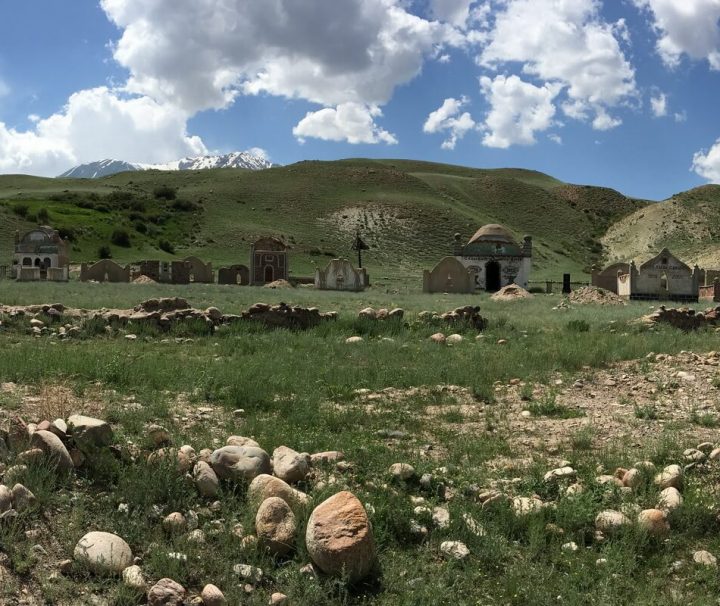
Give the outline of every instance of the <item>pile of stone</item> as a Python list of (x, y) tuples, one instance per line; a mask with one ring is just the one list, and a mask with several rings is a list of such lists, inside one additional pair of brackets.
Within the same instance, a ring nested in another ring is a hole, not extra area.
[[(338, 318), (336, 312), (321, 313), (317, 308), (306, 308), (288, 305), (284, 303), (273, 305), (258, 303), (239, 315), (223, 314), (217, 307), (210, 307), (204, 310), (192, 308), (185, 299), (175, 297), (146, 300), (130, 310), (107, 309), (93, 310), (67, 308), (59, 304), (23, 306), (0, 306), (0, 317), (5, 316), (11, 319), (30, 316), (31, 332), (38, 336), (48, 334), (66, 338), (76, 335), (80, 332), (79, 323), (90, 320), (101, 320), (106, 326), (125, 327), (132, 325), (151, 324), (163, 330), (169, 330), (172, 326), (189, 321), (205, 322), (209, 331), (214, 331), (218, 326), (230, 324), (241, 321), (251, 321), (260, 322), (267, 326), (300, 329), (305, 329), (315, 326), (322, 321)], [(71, 323), (60, 325), (63, 320)]]
[(480, 314), (480, 306), (464, 306), (444, 313), (440, 313), (428, 311), (423, 311), (418, 314), (418, 320), (423, 323), (435, 324), (442, 323), (449, 325), (469, 325), (480, 331), (484, 330), (487, 325), (487, 320)]
[(491, 299), (495, 301), (511, 301), (532, 298), (532, 294), (517, 284), (509, 284), (491, 296)]
[(361, 310), (358, 314), (358, 319), (371, 320), (378, 320), (382, 321), (387, 320), (402, 320), (404, 316), (404, 310), (400, 308), (397, 308), (390, 310), (383, 308), (376, 310), (370, 306)]
[(641, 319), (641, 322), (648, 325), (667, 324), (686, 331), (699, 329), (705, 327), (718, 325), (720, 318), (720, 307), (713, 308), (709, 309), (704, 312), (698, 312), (689, 308), (667, 308), (661, 305), (657, 310)]
[(256, 303), (240, 315), (240, 319), (262, 323), (266, 326), (293, 329), (307, 329), (315, 326), (324, 321), (337, 319), (337, 312), (321, 312), (316, 308), (307, 308), (280, 303), (276, 305), (271, 305), (263, 303)]
[(621, 297), (614, 293), (608, 290), (593, 286), (586, 286), (572, 291), (568, 298), (571, 303), (576, 304), (620, 305), (626, 305), (626, 301)]

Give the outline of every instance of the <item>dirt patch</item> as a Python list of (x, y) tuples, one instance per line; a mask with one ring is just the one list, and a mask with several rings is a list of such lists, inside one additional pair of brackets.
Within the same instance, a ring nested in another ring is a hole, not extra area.
[(491, 296), (491, 299), (497, 301), (511, 301), (532, 298), (533, 295), (521, 287), (515, 284), (509, 284)]
[(151, 278), (145, 275), (140, 275), (139, 277), (135, 278), (132, 282), (132, 283), (137, 284), (156, 284), (157, 282)]
[(612, 292), (598, 287), (586, 286), (576, 290), (571, 293), (568, 298), (571, 303), (576, 304), (588, 304), (611, 305), (626, 305), (626, 301), (621, 297)]
[(292, 284), (286, 280), (280, 279), (264, 285), (264, 288), (275, 289), (289, 289), (294, 288)]

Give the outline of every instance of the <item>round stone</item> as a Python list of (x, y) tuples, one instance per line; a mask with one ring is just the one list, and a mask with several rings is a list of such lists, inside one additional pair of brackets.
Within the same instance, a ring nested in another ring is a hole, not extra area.
[(104, 532), (90, 532), (83, 536), (77, 544), (74, 551), (75, 560), (85, 564), (93, 571), (100, 574), (119, 574), (133, 563), (132, 553), (128, 544), (121, 538), (115, 534)]

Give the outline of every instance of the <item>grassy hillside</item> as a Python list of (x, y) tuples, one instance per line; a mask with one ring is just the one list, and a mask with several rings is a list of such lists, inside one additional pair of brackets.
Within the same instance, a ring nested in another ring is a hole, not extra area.
[[(110, 246), (113, 258), (123, 261), (196, 255), (219, 264), (247, 262), (250, 243), (259, 236), (270, 234), (283, 238), (292, 248), (291, 268), (294, 275), (311, 274), (316, 263), (323, 266), (330, 257), (352, 256), (350, 245), (357, 228), (371, 247), (366, 256), (367, 265), (376, 276), (406, 276), (414, 281), (422, 270), (451, 252), (455, 232), (467, 240), (480, 225), (492, 222), (504, 224), (519, 237), (532, 234), (535, 246), (535, 278), (558, 277), (563, 270), (578, 274), (601, 257), (600, 239), (612, 223), (646, 205), (606, 189), (570, 186), (541, 173), (516, 169), (485, 170), (414, 161), (353, 159), (334, 162), (305, 162), (259, 172), (230, 169), (207, 171), (125, 173), (97, 180), (67, 180), (14, 176), (0, 176), (0, 256), (9, 260), (13, 232), (44, 222), (64, 231), (73, 241), (72, 262), (96, 260), (100, 246)], [(112, 234), (119, 230), (128, 233), (130, 246), (111, 245)], [(162, 187), (176, 191), (176, 200), (158, 196)]]
[(708, 268), (720, 268), (720, 185), (707, 185), (674, 196), (666, 201), (648, 206), (628, 216), (611, 227), (603, 240), (608, 252), (608, 257), (613, 260), (645, 259), (666, 246), (686, 262)]

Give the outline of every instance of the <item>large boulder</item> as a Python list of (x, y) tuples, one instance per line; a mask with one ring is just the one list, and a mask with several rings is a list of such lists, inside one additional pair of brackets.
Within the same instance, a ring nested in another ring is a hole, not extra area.
[(181, 606), (184, 602), (186, 595), (186, 591), (183, 586), (171, 579), (167, 578), (162, 578), (148, 591), (148, 606)]
[(120, 574), (125, 569), (133, 564), (133, 557), (129, 545), (120, 537), (114, 534), (106, 532), (89, 532), (80, 539), (75, 548), (74, 555), (76, 561), (86, 564), (90, 569), (99, 574)]
[(82, 415), (71, 415), (67, 421), (68, 430), (71, 434), (78, 448), (85, 451), (108, 446), (112, 444), (113, 438), (113, 432), (111, 426), (106, 422), (102, 420)]
[(299, 453), (285, 446), (280, 446), (273, 451), (273, 464), (274, 474), (285, 482), (294, 483), (304, 480), (308, 472), (310, 465), (310, 456), (306, 453)]
[(7, 486), (0, 484), (0, 514), (12, 509), (12, 492)]
[(310, 497), (306, 494), (293, 488), (282, 480), (273, 476), (266, 474), (261, 474), (253, 479), (248, 489), (248, 498), (251, 504), (256, 507), (260, 505), (265, 500), (272, 497), (278, 497), (282, 499), (290, 506), (294, 513), (299, 514), (310, 502)]
[(251, 480), (261, 474), (271, 474), (270, 456), (261, 448), (250, 446), (225, 446), (213, 452), (210, 459), (212, 468), (219, 478), (238, 481)]
[(61, 471), (66, 472), (74, 469), (74, 465), (69, 453), (62, 441), (53, 433), (42, 430), (38, 430), (31, 435), (31, 447), (42, 450), (45, 454), (57, 467)]
[(375, 544), (371, 526), (366, 512), (361, 502), (351, 492), (343, 491), (331, 497), (315, 508), (308, 521), (306, 535), (306, 546), (313, 563), (322, 571), (327, 574), (347, 577), (351, 583), (361, 580), (371, 572), (376, 559)]
[(282, 499), (278, 497), (271, 497), (262, 502), (256, 515), (255, 525), (257, 538), (260, 546), (266, 549), (273, 555), (282, 556), (291, 551), (294, 545), (297, 528), (296, 518), (288, 504)]
[(194, 466), (193, 476), (195, 484), (200, 494), (204, 497), (211, 498), (216, 496), (219, 490), (219, 480), (216, 473), (210, 465), (204, 461), (200, 461)]

